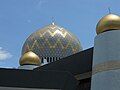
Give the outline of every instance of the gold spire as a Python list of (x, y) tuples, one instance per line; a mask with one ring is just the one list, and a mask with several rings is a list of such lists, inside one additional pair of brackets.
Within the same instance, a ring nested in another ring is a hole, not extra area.
[(109, 14), (111, 14), (111, 8), (109, 6), (108, 11), (109, 9)]
[(54, 17), (52, 17), (52, 23), (50, 24), (55, 25), (54, 21)]
[(99, 34), (107, 31), (116, 30), (120, 30), (120, 17), (114, 14), (109, 14), (105, 16), (98, 22), (98, 23), (96, 27), (96, 33)]
[(20, 65), (26, 65), (24, 64), (33, 65), (40, 65), (41, 61), (41, 60), (36, 54), (31, 51), (26, 53), (20, 58), (19, 64), (20, 62)]

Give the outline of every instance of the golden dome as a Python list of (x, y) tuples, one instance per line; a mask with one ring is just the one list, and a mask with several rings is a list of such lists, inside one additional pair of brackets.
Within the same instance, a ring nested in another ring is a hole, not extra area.
[(71, 33), (66, 29), (57, 25), (53, 22), (51, 24), (44, 27), (36, 31), (29, 36), (26, 40), (23, 46), (22, 51), (22, 55), (23, 55), (28, 52), (31, 51), (35, 53), (41, 58), (42, 62), (43, 62), (44, 58), (45, 60), (46, 58), (47, 62), (52, 62), (52, 58), (55, 62), (55, 60), (59, 60), (60, 59), (71, 55), (79, 52), (82, 51), (82, 47), (78, 39)]
[(41, 61), (41, 60), (36, 54), (31, 51), (26, 53), (20, 58), (19, 64), (20, 62), (20, 65), (27, 65), (25, 64), (32, 65), (40, 65)]
[(99, 34), (103, 32), (109, 31), (112, 30), (120, 30), (120, 17), (114, 14), (109, 14), (105, 16), (98, 22), (96, 29), (96, 33)]

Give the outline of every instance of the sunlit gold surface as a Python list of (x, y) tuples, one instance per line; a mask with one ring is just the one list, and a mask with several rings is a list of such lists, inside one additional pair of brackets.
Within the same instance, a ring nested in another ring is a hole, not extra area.
[(19, 63), (20, 61), (20, 65), (26, 65), (24, 64), (35, 65), (40, 65), (41, 61), (39, 57), (34, 53), (31, 51), (27, 53), (26, 53), (21, 57)]
[[(68, 34), (71, 38), (73, 38), (67, 31), (63, 33), (58, 30), (57, 30), (53, 32), (52, 33), (49, 29), (47, 30), (43, 33), (39, 32), (41, 31), (37, 32), (35, 32), (37, 33), (35, 34), (29, 38), (31, 38), (31, 41), (36, 35), (36, 34), (40, 34), (39, 35), (40, 39), (41, 38), (47, 34), (48, 34), (52, 37), (53, 37), (57, 34), (59, 33), (64, 39)], [(61, 27), (60, 29), (62, 29)]]
[(112, 30), (120, 30), (120, 17), (116, 15), (112, 14), (110, 14), (108, 15), (103, 17), (98, 23), (96, 29), (96, 33), (99, 34), (103, 32), (109, 31)]

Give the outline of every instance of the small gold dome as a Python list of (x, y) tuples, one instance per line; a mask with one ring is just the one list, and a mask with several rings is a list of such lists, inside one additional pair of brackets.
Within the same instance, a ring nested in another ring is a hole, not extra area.
[(39, 55), (37, 55), (31, 51), (30, 51), (26, 53), (20, 58), (19, 64), (20, 62), (20, 65), (27, 65), (25, 64), (30, 65), (40, 65), (41, 61), (41, 59), (37, 56)]
[(109, 31), (112, 30), (120, 30), (120, 17), (114, 14), (109, 14), (105, 16), (98, 22), (96, 29), (96, 33), (99, 34), (103, 32)]

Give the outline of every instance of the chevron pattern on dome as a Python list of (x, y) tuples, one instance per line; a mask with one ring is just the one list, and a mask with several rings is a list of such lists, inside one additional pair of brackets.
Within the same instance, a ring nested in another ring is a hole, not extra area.
[[(46, 43), (49, 47), (49, 48), (53, 49), (57, 47), (59, 45), (60, 45), (62, 49), (67, 49), (69, 45), (72, 49), (73, 53), (75, 53), (79, 46), (79, 44), (77, 44), (74, 46), (71, 44), (70, 39), (65, 46), (63, 45), (60, 39), (57, 39), (57, 40), (53, 46), (48, 39), (45, 39), (45, 42), (41, 45), (39, 44), (37, 40), (34, 40), (33, 44), (31, 45), (30, 46), (28, 42), (26, 45), (26, 48), (24, 48), (29, 50), (27, 51), (32, 51), (33, 50), (35, 46), (40, 50), (46, 47), (44, 47)], [(24, 52), (23, 53), (27, 52), (25, 51), (27, 50), (23, 50)]]
[[(63, 33), (59, 30), (55, 30), (55, 32), (51, 32), (49, 29), (47, 30), (46, 31), (42, 33), (39, 31), (35, 32), (30, 38), (32, 41), (33, 39), (36, 35), (39, 35), (40, 39), (41, 38), (47, 34), (47, 33), (52, 37), (53, 37), (57, 34), (59, 33), (64, 39), (68, 34), (72, 39), (76, 40), (75, 39), (77, 38), (73, 35), (70, 35), (70, 33), (66, 31), (66, 32)], [(79, 41), (78, 42), (79, 44)]]

